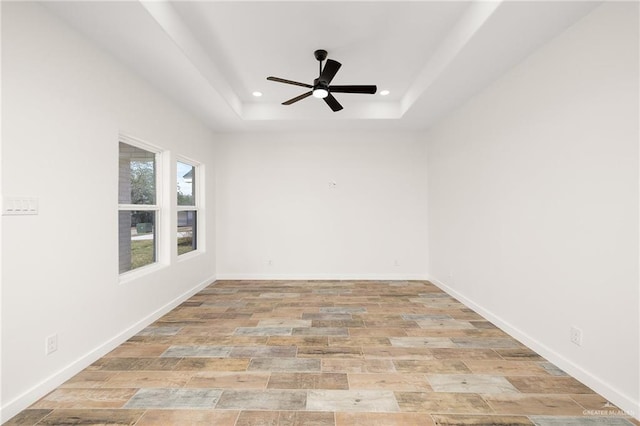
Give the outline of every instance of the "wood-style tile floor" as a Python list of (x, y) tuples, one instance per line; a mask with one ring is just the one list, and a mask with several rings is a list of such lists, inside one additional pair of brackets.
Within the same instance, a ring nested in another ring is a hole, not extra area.
[(337, 425), (341, 426), (412, 425), (630, 425), (639, 423), (624, 415), (597, 394), (428, 282), (324, 281), (222, 281), (211, 285), (99, 360), (7, 423), (47, 425), (86, 424), (167, 425)]

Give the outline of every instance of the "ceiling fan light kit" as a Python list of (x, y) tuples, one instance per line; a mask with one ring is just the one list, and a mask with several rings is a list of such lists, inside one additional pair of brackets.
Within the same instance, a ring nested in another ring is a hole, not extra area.
[[(331, 59), (326, 60), (328, 51), (320, 49), (314, 52), (315, 57), (319, 62), (319, 77), (315, 79), (313, 85), (280, 78), (271, 76), (266, 78), (267, 80), (309, 88), (311, 90), (298, 96), (281, 103), (284, 105), (289, 105), (311, 96), (318, 98), (323, 99), (331, 109), (335, 112), (342, 110), (342, 106), (332, 94), (332, 93), (376, 94), (377, 88), (375, 85), (329, 85), (342, 65), (338, 62)], [(322, 62), (327, 60), (323, 68)]]
[(323, 88), (315, 88), (313, 91), (313, 96), (317, 98), (322, 98), (320, 99), (326, 98), (329, 94), (328, 90), (327, 90)]

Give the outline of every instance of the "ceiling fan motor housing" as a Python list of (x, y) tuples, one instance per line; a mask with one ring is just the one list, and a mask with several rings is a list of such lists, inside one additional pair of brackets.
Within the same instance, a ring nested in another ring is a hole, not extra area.
[(327, 55), (327, 51), (322, 49), (318, 49), (320, 50), (316, 50), (314, 53), (315, 58), (319, 61), (323, 61), (326, 59)]
[(315, 80), (314, 78), (314, 83), (312, 91), (314, 97), (319, 98), (325, 98), (328, 96), (329, 92), (329, 85), (325, 82), (321, 80), (319, 79), (321, 78), (316, 78)]
[(323, 89), (329, 91), (329, 86), (325, 81), (321, 80), (318, 78), (317, 78), (315, 79), (314, 80), (313, 88), (314, 90), (319, 89)]

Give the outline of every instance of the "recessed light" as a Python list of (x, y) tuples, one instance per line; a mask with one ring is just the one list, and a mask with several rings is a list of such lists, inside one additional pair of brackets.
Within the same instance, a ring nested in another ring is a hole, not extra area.
[(390, 94), (390, 91), (388, 90), (382, 90), (380, 93), (381, 96), (386, 96)]
[(255, 91), (251, 94), (255, 97), (261, 97), (263, 95), (262, 92), (256, 91)]

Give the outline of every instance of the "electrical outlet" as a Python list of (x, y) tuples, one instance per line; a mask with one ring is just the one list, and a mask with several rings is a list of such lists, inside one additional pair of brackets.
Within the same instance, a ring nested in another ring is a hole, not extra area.
[(400, 262), (398, 260), (394, 260), (394, 266), (398, 267), (399, 265), (400, 267)]
[(582, 330), (574, 326), (570, 326), (570, 341), (578, 346), (582, 346)]
[(268, 260), (267, 262), (267, 266), (273, 266), (273, 262), (272, 260)]
[(47, 337), (46, 340), (46, 355), (48, 355), (58, 350), (58, 338), (57, 334), (53, 334), (53, 335)]

